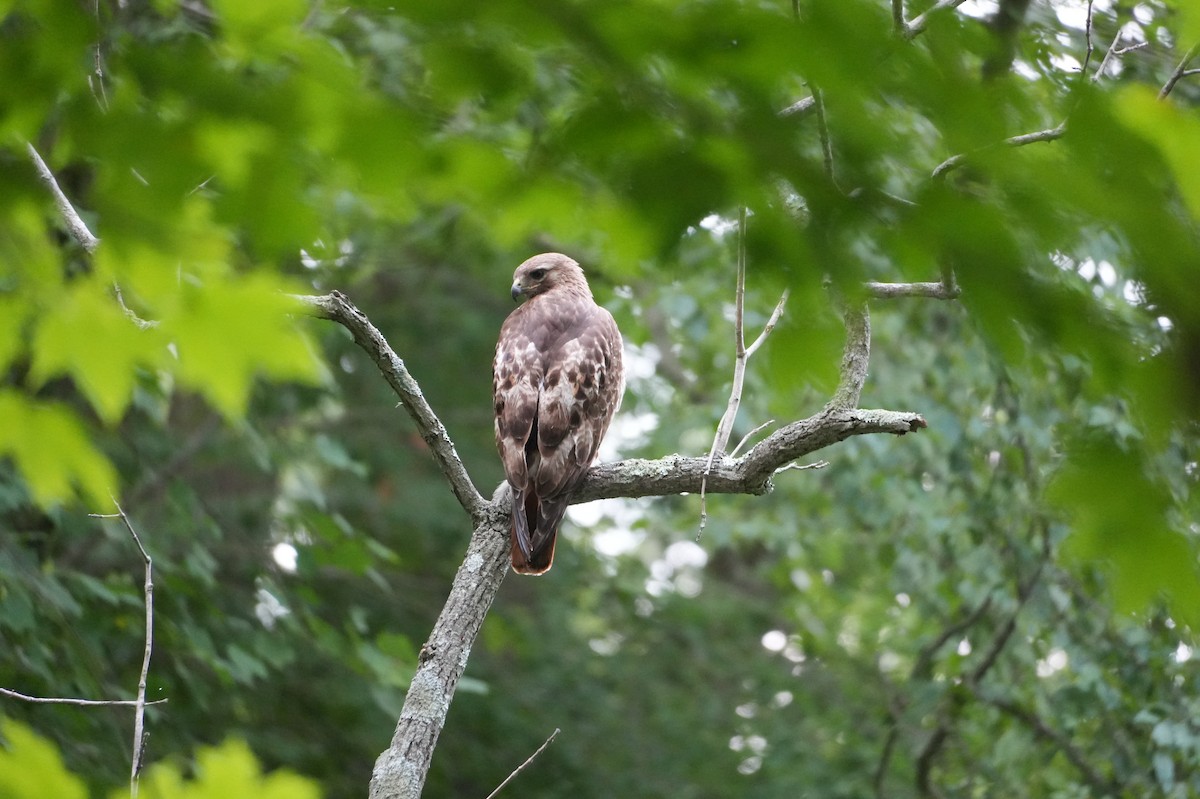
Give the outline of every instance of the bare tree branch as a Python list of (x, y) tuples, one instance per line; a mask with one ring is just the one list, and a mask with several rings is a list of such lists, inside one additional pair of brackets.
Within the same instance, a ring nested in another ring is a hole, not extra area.
[[(1001, 143), (1010, 146), (1022, 146), (1033, 143), (1056, 140), (1064, 135), (1066, 130), (1066, 123), (1064, 122), (1053, 128), (1014, 136), (1006, 139)], [(949, 157), (934, 169), (931, 176), (935, 180), (941, 178), (950, 171), (962, 165), (970, 157), (966, 152)], [(975, 152), (991, 149), (997, 145), (990, 145)]]
[(436, 745), (454, 694), (485, 616), (509, 569), (510, 559), (509, 529), (511, 506), (511, 492), (506, 482), (501, 485), (476, 521), (464, 560), (454, 578), (449, 595), (429, 637), (418, 655), (418, 668), (413, 676), (390, 746), (376, 759), (370, 785), (369, 799), (416, 799), (420, 796)]
[(941, 647), (954, 638), (960, 636), (982, 619), (992, 606), (994, 594), (989, 593), (985, 599), (972, 611), (962, 618), (949, 624), (933, 640), (921, 647), (917, 659), (910, 672), (910, 679), (929, 679), (932, 673), (933, 661)]
[(707, 519), (706, 495), (707, 477), (717, 456), (724, 456), (740, 406), (747, 362), (749, 358), (762, 344), (774, 328), (782, 314), (789, 292), (784, 291), (762, 331), (748, 349), (745, 344), (744, 319), (746, 258), (745, 233), (748, 212), (744, 206), (740, 210), (739, 217), (735, 301), (735, 322), (734, 326), (735, 352), (734, 372), (730, 396), (726, 409), (719, 422), (709, 453), (704, 477), (701, 482), (700, 497), (700, 522), (697, 539), (703, 534)]
[(843, 309), (843, 319), (846, 331), (846, 341), (844, 346), (839, 385), (827, 407), (844, 410), (856, 409), (866, 379), (870, 352), (870, 323), (869, 312), (865, 303), (855, 305), (846, 304)]
[[(507, 483), (500, 484), (489, 503), (478, 496), (441, 425), (421, 396), (418, 387), (383, 337), (343, 295), (336, 293), (318, 297), (299, 297), (315, 315), (340, 323), (351, 331), (357, 343), (369, 353), (413, 417), (464, 507), (470, 512), (475, 527), (464, 560), (455, 577), (446, 602), (420, 655), (392, 741), (375, 763), (370, 790), (371, 799), (417, 799), (420, 795), (438, 738), (479, 629), (509, 568), (509, 531), (512, 495)], [(764, 494), (771, 489), (774, 472), (798, 458), (852, 436), (876, 433), (906, 434), (926, 427), (925, 419), (916, 413), (854, 408), (865, 377), (869, 347), (869, 324), (864, 309), (847, 311), (848, 331), (842, 383), (834, 400), (814, 416), (787, 424), (738, 458), (726, 458), (710, 466), (708, 458), (672, 455), (656, 460), (634, 459), (593, 467), (571, 500), (574, 504), (603, 498), (656, 496), (698, 492), (702, 485), (718, 493)]]
[[(921, 647), (916, 661), (910, 670), (908, 678), (910, 682), (917, 679), (928, 680), (932, 673), (934, 659), (941, 648), (953, 638), (959, 636), (982, 619), (992, 605), (993, 595), (989, 594), (975, 609), (964, 617), (949, 624), (931, 641)], [(899, 733), (898, 725), (904, 704), (893, 699), (888, 705), (892, 721), (873, 779), (877, 797), (884, 797), (883, 785)], [(925, 783), (924, 793), (929, 794), (934, 793), (929, 782), (934, 755), (944, 739), (945, 731), (940, 737), (931, 736), (922, 752), (918, 762), (918, 784)], [(946, 715), (944, 710), (939, 718), (939, 726), (944, 728)]]
[(746, 443), (755, 435), (771, 425), (775, 423), (775, 419), (771, 419), (755, 427), (744, 436), (729, 454), (732, 457), (736, 457)]
[[(59, 186), (56, 179), (32, 144), (27, 144), (28, 152), (40, 179), (49, 189), (62, 218), (73, 238), (90, 254), (94, 254), (101, 241), (91, 233)], [(119, 284), (114, 283), (113, 288), (115, 296), (123, 312), (133, 323), (143, 330), (157, 327), (158, 322), (145, 320), (138, 316), (126, 303)], [(96, 64), (96, 79), (103, 93), (103, 74), (100, 66), (99, 45), (97, 45)]]
[(1092, 57), (1094, 53), (1094, 46), (1092, 34), (1093, 30), (1093, 8), (1094, 0), (1088, 0), (1087, 7), (1085, 25), (1085, 56), (1082, 63), (1080, 71), (1081, 75), (1086, 75)]
[(904, 37), (910, 39), (914, 38), (925, 30), (931, 16), (945, 10), (955, 8), (963, 4), (967, 0), (940, 0), (936, 4), (907, 23), (903, 31)]
[[(844, 409), (828, 406), (814, 416), (788, 424), (765, 439), (740, 458), (714, 463), (707, 476), (706, 489), (709, 493), (761, 495), (773, 490), (771, 478), (778, 469), (795, 460), (854, 436), (881, 433), (902, 435), (928, 427), (921, 414), (886, 410)], [(632, 498), (697, 493), (704, 478), (708, 458), (671, 455), (654, 460), (632, 459), (595, 466), (589, 471), (577, 493), (572, 496), (572, 504), (610, 498)]]
[(1073, 744), (1067, 735), (1056, 730), (1034, 712), (1008, 700), (985, 696), (976, 691), (976, 695), (988, 704), (1017, 719), (1032, 729), (1037, 736), (1053, 743), (1076, 768), (1098, 796), (1117, 795), (1121, 793), (1121, 787), (1117, 782), (1102, 775), (1098, 769), (1089, 762), (1083, 752)]
[(127, 515), (114, 498), (114, 503), (144, 560), (145, 647), (137, 689), (131, 770), (131, 794), (136, 799), (137, 793), (137, 780), (142, 767), (144, 755), (144, 714), (147, 680), (153, 645), (153, 593), (152, 560)]
[(813, 96), (809, 96), (798, 101), (786, 107), (779, 112), (779, 116), (804, 116), (815, 109), (816, 101)]
[[(1097, 83), (1103, 77), (1110, 62), (1113, 58), (1150, 45), (1148, 40), (1125, 47), (1118, 47), (1122, 36), (1122, 30), (1119, 28), (1095, 72), (1090, 79), (1092, 83)], [(1086, 28), (1087, 49), (1084, 63), (1081, 69), (1081, 73), (1086, 73), (1088, 63), (1093, 53), (1093, 47), (1091, 35), (1092, 31), (1092, 4), (1089, 0)]]
[(381, 334), (362, 313), (341, 293), (335, 291), (324, 296), (298, 296), (317, 316), (337, 322), (350, 331), (359, 345), (370, 354), (389, 384), (399, 397), (406, 410), (417, 424), (419, 432), (427, 444), (457, 499), (476, 525), (486, 516), (488, 505), (473, 484), (444, 426), (429, 405), (402, 360), (394, 353)]
[(746, 358), (751, 357), (759, 349), (766, 339), (774, 329), (781, 317), (789, 295), (789, 290), (785, 289), (776, 305), (763, 329), (749, 347), (746, 348)]
[(944, 282), (887, 283), (869, 282), (865, 286), (868, 297), (876, 299), (890, 299), (910, 297), (918, 297), (950, 300), (958, 298), (961, 294), (961, 289), (956, 285), (948, 285)]
[[(961, 684), (967, 692), (976, 693), (981, 682), (995, 665), (1015, 633), (1018, 618), (1042, 576), (1051, 556), (1048, 546), (1048, 535), (1043, 521), (1041, 533), (1044, 546), (1042, 557), (1026, 579), (1018, 582), (1016, 589), (1016, 604), (1000, 626), (977, 664), (963, 677)], [(916, 780), (919, 792), (924, 796), (940, 796), (932, 782), (933, 767), (937, 758), (949, 737), (953, 721), (960, 713), (966, 702), (967, 694), (957, 690), (951, 692), (939, 711), (937, 725), (918, 756)], [(990, 602), (986, 602), (972, 618), (980, 618)]]
[[(0, 687), (0, 695), (19, 700), (39, 704), (60, 704), (87, 707), (106, 706), (135, 706), (139, 704), (139, 700), (92, 700), (76, 698), (42, 697), (29, 695), (9, 689)], [(163, 699), (141, 702), (145, 706), (167, 703), (168, 699)]]
[(140, 552), (144, 563), (145, 643), (135, 702), (134, 726), (131, 765), (131, 796), (136, 799), (138, 791), (138, 777), (143, 764), (145, 735), (144, 730), (144, 716), (146, 687), (153, 646), (153, 596), (152, 559), (142, 542), (131, 521), (114, 496), (113, 503), (117, 510), (117, 514), (89, 514), (97, 518), (120, 518)]
[(485, 799), (494, 799), (504, 787), (524, 769), (531, 764), (533, 760), (541, 754), (561, 731), (558, 727), (553, 732), (539, 748), (526, 760), (521, 764), (491, 793)]
[[(1119, 48), (1114, 51), (1114, 55), (1123, 55), (1130, 52), (1149, 47), (1150, 43), (1148, 40), (1124, 47)], [(1196, 70), (1185, 70), (1183, 74), (1186, 75)]]
[(1092, 77), (1092, 82), (1098, 82), (1105, 73), (1107, 66), (1117, 49), (1122, 33), (1119, 28), (1110, 45)]
[(93, 235), (75, 210), (73, 206), (61, 189), (55, 177), (31, 143), (27, 143), (27, 150), (39, 177), (51, 192), (57, 208), (73, 238), (90, 254), (95, 252), (100, 240)]
[(744, 206), (740, 209), (737, 244), (734, 333), (735, 357), (733, 381), (730, 395), (725, 412), (719, 422), (709, 454), (710, 463), (716, 453), (724, 453), (740, 406), (747, 359), (744, 331), (745, 282), (746, 272), (745, 228), (747, 217), (747, 211)]
[(1200, 45), (1193, 45), (1186, 53), (1159, 93), (1158, 98), (1161, 100), (1166, 98), (1174, 88), (1176, 84), (1183, 76), (1187, 71), (1187, 66), (1193, 59), (1200, 50)]
[(0, 695), (35, 703), (83, 706), (133, 706), (135, 710), (131, 761), (130, 784), (131, 798), (136, 799), (138, 792), (138, 778), (143, 763), (145, 735), (144, 725), (145, 709), (148, 705), (163, 703), (167, 699), (146, 701), (146, 691), (150, 661), (153, 649), (153, 618), (154, 614), (153, 595), (152, 560), (126, 513), (114, 497), (113, 502), (118, 512), (114, 514), (88, 514), (93, 518), (121, 519), (141, 554), (144, 564), (144, 597), (145, 619), (144, 651), (135, 700), (93, 700), (70, 698), (35, 697), (5, 688), (0, 688)]
[[(508, 569), (511, 496), (507, 483), (502, 483), (474, 530), (466, 556), (454, 580), (449, 596), (420, 657), (391, 745), (376, 762), (370, 795), (373, 799), (418, 798), (450, 703), (483, 619)], [(900, 435), (926, 427), (925, 419), (914, 413), (826, 408), (815, 416), (785, 426), (741, 458), (716, 465), (706, 478), (709, 492), (763, 494), (772, 489), (771, 477), (778, 466), (854, 435), (886, 432)], [(656, 460), (629, 460), (593, 467), (571, 502), (580, 503), (603, 498), (656, 496), (698, 492), (706, 476), (707, 458), (672, 455)]]
[(905, 21), (905, 13), (903, 0), (891, 0), (891, 6), (893, 29), (896, 33), (903, 35), (907, 33), (907, 25)]
[(824, 105), (822, 91), (814, 88), (813, 94), (818, 123), (819, 140), (821, 145), (824, 168), (827, 178), (836, 185), (832, 147)]

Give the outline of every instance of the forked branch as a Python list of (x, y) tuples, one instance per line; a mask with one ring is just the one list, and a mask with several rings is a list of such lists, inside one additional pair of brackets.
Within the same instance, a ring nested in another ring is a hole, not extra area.
[(708, 456), (700, 488), (700, 523), (697, 538), (702, 535), (707, 521), (706, 498), (707, 478), (717, 457), (723, 457), (727, 449), (742, 398), (747, 361), (761, 346), (779, 321), (788, 297), (789, 291), (785, 289), (763, 329), (750, 346), (746, 346), (744, 329), (746, 264), (745, 231), (747, 219), (747, 211), (744, 206), (740, 209), (737, 243), (734, 333), (735, 354), (734, 371), (730, 395), (726, 409), (718, 424)]
[[(1186, 74), (1189, 74), (1188, 65), (1196, 56), (1200, 49), (1200, 45), (1194, 45), (1187, 51), (1178, 65), (1160, 91), (1158, 98), (1161, 100), (1166, 98), (1171, 92), (1180, 79)], [(1190, 72), (1195, 75), (1195, 70)]]
[[(421, 395), (419, 388), (382, 336), (344, 296), (337, 294), (300, 298), (318, 316), (338, 322), (352, 331), (357, 343), (369, 353), (413, 417), (464, 507), (469, 511), (475, 525), (466, 556), (455, 577), (446, 602), (422, 651), (392, 741), (376, 762), (369, 791), (372, 799), (415, 799), (420, 796), (442, 726), (483, 620), (508, 570), (508, 532), (512, 498), (507, 483), (502, 483), (489, 503), (478, 498), (446, 434)], [(602, 498), (656, 496), (698, 492), (701, 488), (722, 493), (764, 494), (772, 488), (772, 476), (794, 460), (852, 436), (876, 433), (906, 434), (927, 426), (918, 413), (854, 408), (865, 376), (869, 341), (865, 313), (849, 334), (842, 368), (847, 369), (836, 399), (815, 415), (783, 426), (742, 456), (709, 463), (709, 458), (672, 455), (655, 460), (629, 460), (593, 467), (572, 501), (578, 503)], [(859, 319), (857, 310), (847, 316)]]
[[(1060, 138), (1066, 133), (1066, 123), (1063, 122), (1053, 128), (1022, 134), (1005, 139), (1001, 144), (1013, 147), (1017, 147), (1039, 142), (1052, 141)], [(942, 179), (948, 172), (959, 167), (970, 158), (972, 154), (961, 153), (949, 157), (934, 169), (931, 176), (935, 180)], [(974, 152), (978, 153), (992, 149), (997, 145), (990, 145)]]
[(147, 681), (153, 646), (153, 622), (154, 618), (152, 558), (147, 551), (127, 514), (114, 497), (113, 502), (118, 514), (90, 514), (98, 518), (120, 518), (138, 549), (144, 564), (144, 593), (145, 627), (143, 659), (136, 693), (130, 781), (132, 798), (136, 799), (138, 791), (138, 777), (143, 766), (145, 737), (144, 723)]

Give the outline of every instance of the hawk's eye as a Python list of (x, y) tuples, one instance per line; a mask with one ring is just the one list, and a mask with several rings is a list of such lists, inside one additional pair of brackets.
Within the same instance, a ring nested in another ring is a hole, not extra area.
[(535, 280), (540, 280), (544, 278), (547, 272), (547, 270), (543, 268), (539, 268), (531, 271), (530, 273), (530, 277)]

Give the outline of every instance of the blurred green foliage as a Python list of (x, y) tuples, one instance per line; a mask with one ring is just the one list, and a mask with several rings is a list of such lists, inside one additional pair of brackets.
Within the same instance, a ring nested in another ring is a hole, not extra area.
[[(320, 792), (315, 783), (281, 769), (264, 776), (246, 744), (231, 739), (218, 747), (207, 747), (198, 752), (192, 777), (185, 776), (177, 766), (165, 763), (153, 765), (139, 781), (139, 789), (154, 799), (216, 799), (253, 796), (265, 799), (318, 799)], [(88, 795), (84, 782), (67, 770), (53, 744), (17, 722), (5, 721), (0, 724), (0, 784), (7, 799), (40, 799), (51, 796), (67, 799), (82, 799)], [(111, 793), (114, 797), (126, 795), (125, 789)]]
[[(512, 787), (524, 796), (1188, 796), (1200, 792), (1200, 702), (1193, 650), (1198, 619), (1196, 418), (1200, 411), (1199, 80), (1186, 74), (1158, 98), (1200, 33), (1197, 2), (1032, 3), (1016, 34), (1010, 73), (982, 77), (997, 48), (982, 2), (931, 11), (922, 30), (901, 35), (884, 0), (352, 3), (0, 2), (0, 216), (0, 686), (47, 696), (128, 697), (143, 656), (141, 559), (120, 523), (89, 518), (119, 497), (155, 560), (156, 630), (150, 685), (148, 761), (185, 793), (217, 790), (179, 781), (192, 769), (266, 780), (244, 748), (202, 749), (234, 735), (266, 766), (309, 774), (330, 797), (362, 795), (470, 527), (394, 398), (342, 329), (304, 318), (288, 294), (346, 290), (406, 360), (484, 493), (502, 477), (492, 449), (488, 366), (512, 267), (536, 250), (576, 254), (630, 343), (631, 377), (618, 444), (622, 456), (706, 452), (732, 376), (731, 310), (736, 210), (749, 208), (747, 327), (756, 334), (785, 286), (792, 292), (783, 322), (751, 365), (735, 440), (770, 417), (782, 423), (818, 411), (836, 384), (842, 332), (825, 284), (853, 299), (864, 281), (932, 280), (953, 271), (962, 299), (873, 302), (874, 353), (863, 405), (921, 411), (931, 428), (903, 439), (855, 439), (823, 453), (828, 468), (780, 474), (769, 497), (710, 497), (708, 530), (697, 546), (695, 497), (613, 502), (575, 516), (550, 578), (508, 582), (488, 619), (442, 736), (427, 796), (486, 795), (557, 726), (564, 731)], [(5, 736), (46, 762), (42, 794), (103, 796), (126, 779), (128, 713), (5, 701), (4, 712), (49, 736), (83, 784), (53, 763), (53, 748), (9, 726)], [(26, 155), (32, 142), (101, 243), (91, 257), (74, 241)], [(1018, 147), (1004, 140), (1062, 125), (1061, 131)], [(819, 90), (821, 104), (780, 113)], [(906, 3), (910, 23), (934, 3)]]

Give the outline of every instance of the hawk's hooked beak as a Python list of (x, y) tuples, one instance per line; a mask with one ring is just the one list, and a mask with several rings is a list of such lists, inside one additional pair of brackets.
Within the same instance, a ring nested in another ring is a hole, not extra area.
[(525, 293), (525, 289), (519, 282), (512, 284), (511, 291), (511, 295), (514, 301), (519, 301), (520, 297)]

